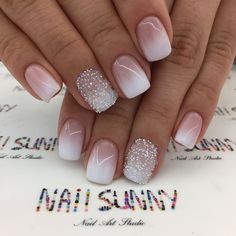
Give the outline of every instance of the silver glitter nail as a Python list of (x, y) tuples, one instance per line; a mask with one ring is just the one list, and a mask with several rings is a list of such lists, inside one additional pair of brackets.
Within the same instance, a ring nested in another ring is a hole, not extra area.
[(148, 183), (152, 175), (154, 169), (157, 163), (158, 147), (151, 142), (150, 140), (140, 138), (135, 140), (128, 152), (125, 163), (123, 172), (126, 177), (127, 178), (132, 181), (140, 184), (144, 184)]
[(113, 105), (114, 105), (118, 97), (117, 93), (113, 90), (108, 80), (104, 78), (103, 74), (98, 70), (93, 68), (84, 71), (79, 75), (76, 81), (77, 86), (80, 93), (84, 99), (91, 107), (95, 112), (99, 113), (104, 111)]

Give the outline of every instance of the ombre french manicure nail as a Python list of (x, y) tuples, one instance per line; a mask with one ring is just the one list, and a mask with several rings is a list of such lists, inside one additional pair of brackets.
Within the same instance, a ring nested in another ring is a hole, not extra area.
[(149, 140), (147, 139), (139, 138), (134, 141), (129, 150), (126, 159), (123, 171), (125, 177), (130, 180), (136, 183), (141, 184), (147, 184), (150, 179), (157, 164), (158, 160), (158, 147)]
[(95, 143), (90, 154), (87, 167), (87, 179), (92, 182), (100, 184), (108, 184), (112, 182), (115, 173), (118, 157), (118, 150), (115, 144), (112, 142), (106, 139), (101, 139)]
[(58, 93), (61, 88), (59, 84), (49, 72), (45, 68), (40, 65), (36, 64), (31, 64), (33, 65), (28, 66), (25, 71), (25, 78), (28, 83), (32, 89), (43, 101), (48, 102), (50, 101), (53, 96), (57, 93)]
[(105, 77), (99, 70), (92, 68), (84, 71), (79, 75), (76, 81), (77, 86), (79, 91), (81, 95), (84, 99), (90, 106), (95, 112), (100, 113), (106, 110), (113, 105), (114, 105), (118, 97), (117, 93), (115, 91), (111, 86), (109, 82)]
[(140, 46), (147, 60), (151, 62), (154, 61), (160, 60), (168, 56), (171, 52), (171, 46), (168, 35), (163, 25), (160, 20), (156, 17), (153, 16), (149, 16), (145, 18), (138, 24), (137, 29), (137, 35)]
[(79, 158), (80, 158), (84, 140), (84, 135), (85, 133), (83, 125), (77, 120), (75, 119), (68, 119), (64, 124), (60, 132), (59, 139), (59, 155), (62, 159), (69, 160), (79, 160)]
[(179, 126), (175, 136), (174, 139), (176, 142), (190, 149), (192, 149), (196, 143), (202, 128), (202, 118), (198, 113), (194, 112), (188, 112), (184, 117)]
[(113, 74), (120, 88), (124, 94), (127, 98), (133, 98), (143, 93), (150, 88), (150, 83), (146, 75), (146, 74), (142, 68), (134, 57), (126, 55), (121, 55), (123, 56), (118, 57), (114, 63), (112, 67)]

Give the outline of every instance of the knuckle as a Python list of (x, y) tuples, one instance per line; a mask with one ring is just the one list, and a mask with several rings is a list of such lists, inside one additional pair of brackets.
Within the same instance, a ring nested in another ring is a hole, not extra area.
[(147, 114), (149, 119), (150, 119), (157, 122), (165, 123), (170, 124), (173, 119), (174, 116), (173, 115), (171, 112), (170, 106), (167, 105), (167, 106), (163, 104), (163, 105), (158, 104), (158, 105), (153, 107), (149, 107), (145, 109), (144, 114)]
[[(6, 63), (11, 59), (15, 58), (17, 55), (21, 55), (20, 51), (22, 50), (22, 43), (21, 39), (18, 35), (14, 35), (14, 36), (2, 39), (0, 43), (0, 56)], [(14, 54), (14, 58), (13, 56)]]
[[(79, 42), (80, 40), (77, 36), (76, 38), (72, 38), (67, 40), (67, 41), (62, 40), (58, 40), (61, 42), (57, 42), (57, 40), (51, 44), (52, 45), (50, 55), (50, 59), (54, 62), (58, 61), (56, 60), (61, 60), (67, 55), (73, 55), (73, 51), (74, 53), (77, 47), (78, 49), (79, 47)], [(78, 44), (78, 47), (77, 46)]]
[(205, 100), (206, 98), (206, 101), (212, 103), (216, 103), (218, 99), (219, 93), (217, 86), (211, 85), (207, 83), (198, 81), (192, 88), (193, 95), (194, 93), (196, 97), (196, 98), (200, 98)]
[(20, 15), (24, 15), (25, 13), (30, 11), (34, 9), (34, 4), (38, 1), (32, 0), (26, 0), (22, 1), (18, 0), (3, 0), (5, 1), (1, 1), (1, 6), (3, 5), (5, 8), (10, 9), (17, 15), (20, 14)]
[(200, 27), (196, 24), (184, 23), (179, 24), (179, 25), (177, 29), (175, 29), (174, 34), (172, 46), (172, 52), (171, 54), (166, 60), (172, 63), (180, 66), (184, 68), (190, 69), (194, 68), (197, 60), (197, 56), (199, 51), (201, 39), (201, 34), (199, 28)]
[(88, 37), (90, 40), (91, 45), (93, 45), (98, 48), (102, 47), (107, 44), (111, 44), (115, 42), (113, 41), (116, 37), (112, 36), (115, 35), (120, 35), (122, 32), (120, 23), (112, 18), (112, 16), (107, 15), (109, 14), (106, 14), (99, 16), (95, 22), (90, 23), (89, 29), (90, 28)]
[(234, 46), (235, 40), (232, 33), (228, 31), (222, 31), (218, 33), (215, 34), (209, 42), (207, 52), (207, 57), (211, 59), (213, 63), (217, 64), (215, 65), (221, 67), (230, 62), (230, 64), (235, 55), (235, 48)]
[(105, 116), (107, 121), (113, 123), (117, 125), (118, 124), (123, 126), (121, 127), (128, 126), (129, 126), (131, 121), (132, 121), (131, 117), (130, 112), (129, 110), (119, 105), (115, 105), (117, 106), (114, 106), (105, 113), (102, 113), (103, 116)]

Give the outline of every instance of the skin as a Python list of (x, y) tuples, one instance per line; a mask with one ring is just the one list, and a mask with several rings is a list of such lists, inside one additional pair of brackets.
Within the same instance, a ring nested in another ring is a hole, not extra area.
[[(213, 116), (220, 92), (230, 69), (236, 53), (236, 22), (235, 15), (236, 11), (235, 0), (214, 0), (210, 1), (200, 0), (190, 0), (160, 1), (155, 0), (145, 1), (129, 1), (129, 5), (121, 0), (114, 1), (114, 6), (103, 4), (97, 4), (94, 8), (89, 5), (84, 6), (83, 11), (77, 16), (73, 10), (77, 1), (59, 1), (60, 5), (50, 1), (49, 6), (39, 8), (34, 5), (36, 1), (23, 1), (29, 3), (23, 7), (18, 1), (0, 1), (1, 10), (0, 19), (1, 24), (0, 31), (10, 33), (0, 40), (0, 58), (17, 79), (35, 96), (28, 86), (23, 76), (25, 66), (36, 59), (42, 64), (60, 81), (64, 81), (68, 88), (61, 110), (58, 130), (59, 134), (64, 123), (71, 118), (79, 120), (85, 126), (85, 139), (83, 147), (85, 154), (85, 169), (94, 143), (99, 140), (105, 138), (112, 141), (120, 152), (114, 178), (120, 177), (122, 173), (125, 155), (135, 139), (142, 137), (150, 140), (160, 147), (159, 160), (152, 175), (156, 174), (162, 163), (170, 138), (174, 137), (185, 114), (191, 111), (197, 112), (202, 118), (203, 124), (197, 142), (202, 138)], [(98, 115), (90, 111), (71, 82), (81, 69), (98, 62), (121, 97), (113, 107)], [(147, 15), (156, 14), (162, 21), (172, 44), (172, 52), (170, 56), (158, 63), (153, 63), (151, 73), (148, 62), (144, 58), (136, 39), (135, 28), (140, 19)], [(110, 72), (111, 62), (116, 55), (122, 52), (133, 53), (148, 76), (151, 74), (151, 88), (143, 95), (129, 100), (125, 99), (112, 77)], [(89, 25), (85, 18), (94, 14), (91, 10), (98, 8), (103, 20), (101, 25)], [(110, 27), (103, 22), (123, 22), (118, 31), (110, 31), (101, 27)], [(61, 27), (56, 28), (51, 20), (46, 24), (49, 28), (39, 27), (42, 19), (51, 19), (52, 14)], [(63, 12), (62, 8), (72, 18), (75, 28)], [(171, 24), (167, 12), (167, 8), (170, 13), (173, 30), (173, 41)], [(114, 46), (125, 37), (125, 42), (118, 47)], [(78, 27), (86, 40), (84, 40), (78, 32)], [(77, 25), (80, 20), (84, 21), (81, 26)], [(10, 20), (16, 23), (19, 28), (12, 24)], [(109, 52), (105, 57), (103, 51)], [(128, 30), (124, 31), (123, 23)], [(38, 9), (38, 15), (33, 11)], [(112, 48), (111, 52), (105, 48)], [(42, 18), (32, 17), (36, 15)]]

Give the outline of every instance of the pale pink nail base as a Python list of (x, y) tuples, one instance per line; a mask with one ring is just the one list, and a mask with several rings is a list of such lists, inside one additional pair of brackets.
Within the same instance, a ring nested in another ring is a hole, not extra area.
[(112, 182), (115, 172), (117, 163), (118, 155), (118, 150), (115, 144), (109, 140), (103, 139), (96, 142), (93, 147), (90, 155), (87, 167), (87, 179), (92, 182), (100, 184), (108, 184)]
[(137, 35), (140, 46), (145, 56), (148, 61), (155, 61), (160, 60), (168, 56), (171, 52), (171, 46), (168, 35), (163, 25), (160, 20), (156, 17), (152, 16), (148, 16), (141, 21), (137, 27)]
[(202, 128), (202, 118), (198, 113), (194, 112), (188, 112), (184, 117), (179, 126), (176, 134), (174, 139), (175, 139), (176, 142), (190, 149), (192, 149), (196, 143)]
[(40, 65), (34, 64), (32, 64), (26, 68), (25, 74), (25, 78), (28, 83), (32, 89), (43, 101), (48, 102), (49, 102), (54, 95), (59, 92), (60, 88), (60, 86), (56, 80), (53, 77), (45, 68)]
[(84, 128), (82, 124), (77, 120), (73, 119), (70, 119), (65, 122), (60, 132), (59, 139), (59, 155), (62, 159), (69, 160), (77, 160), (80, 158), (83, 145), (84, 137)]
[(135, 58), (132, 57), (128, 55), (123, 55), (118, 57), (114, 63), (112, 68), (113, 72), (113, 74), (119, 86), (124, 94), (127, 98), (133, 98), (145, 92), (150, 87), (150, 83), (144, 71)]

